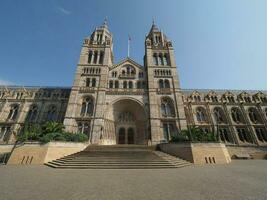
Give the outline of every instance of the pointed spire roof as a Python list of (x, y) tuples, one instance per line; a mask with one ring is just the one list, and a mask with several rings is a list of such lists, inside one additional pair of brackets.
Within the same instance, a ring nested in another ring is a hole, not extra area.
[(152, 25), (150, 31), (150, 33), (155, 32), (159, 32), (160, 31), (156, 24), (155, 25), (155, 21), (153, 17)]
[(104, 21), (100, 28), (104, 28), (108, 29), (107, 18), (106, 16), (104, 20)]

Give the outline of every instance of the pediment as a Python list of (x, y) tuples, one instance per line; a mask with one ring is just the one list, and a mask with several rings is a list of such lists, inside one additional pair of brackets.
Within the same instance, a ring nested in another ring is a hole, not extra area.
[(129, 65), (127, 66), (131, 66), (135, 68), (136, 69), (138, 69), (138, 71), (143, 71), (144, 69), (145, 68), (130, 58), (127, 58), (121, 61), (117, 64), (112, 66), (110, 69), (110, 71), (116, 69), (121, 69), (119, 68)]

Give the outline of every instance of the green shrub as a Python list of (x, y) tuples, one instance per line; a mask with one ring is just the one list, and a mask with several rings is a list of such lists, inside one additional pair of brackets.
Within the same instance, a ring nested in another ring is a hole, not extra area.
[(187, 130), (182, 130), (182, 133), (186, 135), (187, 135), (187, 136), (189, 140), (189, 141), (198, 142), (214, 142), (218, 141), (217, 137), (216, 137), (215, 133), (211, 132), (207, 133), (204, 133), (199, 127), (193, 126), (195, 127), (191, 127), (189, 131), (189, 129)]
[(189, 141), (188, 136), (181, 133), (175, 136), (172, 136), (170, 142), (184, 142)]
[(88, 136), (82, 133), (76, 133), (78, 134), (73, 134), (73, 136), (72, 141), (75, 142), (83, 142), (88, 141)]

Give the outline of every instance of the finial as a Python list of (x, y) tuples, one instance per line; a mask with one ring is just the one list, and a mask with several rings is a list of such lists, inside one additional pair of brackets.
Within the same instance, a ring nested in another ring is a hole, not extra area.
[(155, 20), (153, 16), (152, 21), (152, 25), (155, 25)]
[(102, 24), (107, 25), (107, 15), (104, 20), (104, 23)]

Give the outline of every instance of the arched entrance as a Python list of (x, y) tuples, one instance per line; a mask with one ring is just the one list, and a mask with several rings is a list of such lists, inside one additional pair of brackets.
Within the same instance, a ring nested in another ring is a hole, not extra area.
[(147, 116), (144, 108), (143, 105), (136, 101), (131, 99), (122, 99), (118, 101), (117, 101), (112, 105), (113, 115), (112, 117), (114, 121), (116, 138), (116, 143), (119, 144), (147, 144), (148, 137), (147, 128), (148, 123), (147, 122)]
[(131, 127), (127, 129), (123, 127), (121, 127), (120, 129), (119, 127), (118, 136), (118, 144), (135, 144), (135, 132), (133, 128)]

